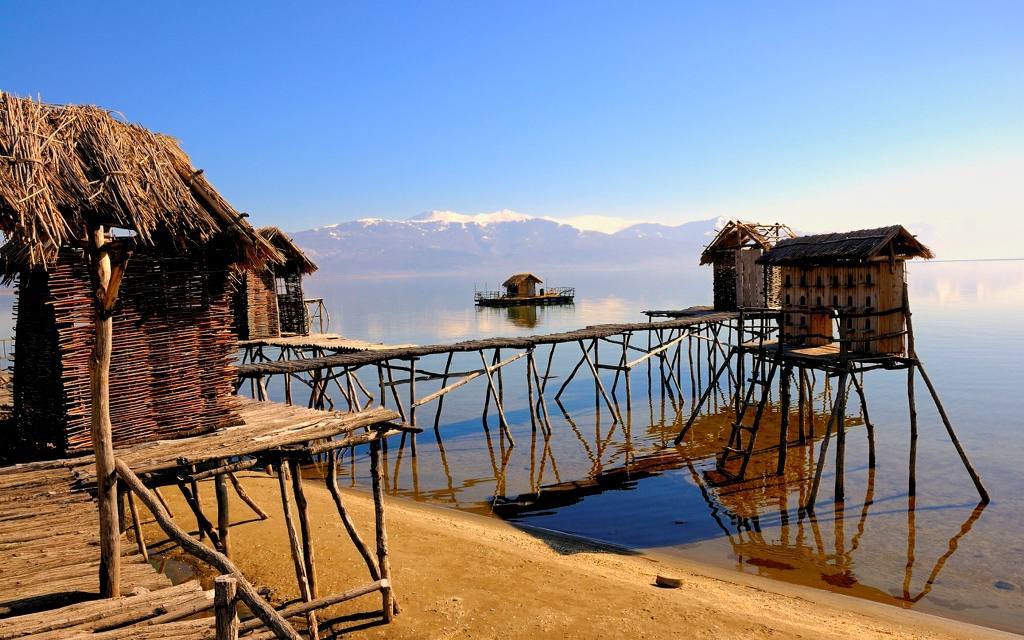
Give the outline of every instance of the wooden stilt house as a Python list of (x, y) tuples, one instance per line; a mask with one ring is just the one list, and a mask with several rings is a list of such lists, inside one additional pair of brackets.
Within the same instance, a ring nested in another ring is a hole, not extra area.
[(14, 457), (59, 457), (93, 450), (94, 387), (90, 382), (98, 332), (109, 334), (109, 397), (103, 401), (110, 417), (112, 444), (118, 446), (155, 439), (198, 434), (235, 423), (232, 360), (236, 347), (231, 330), (231, 297), (238, 268), (262, 269), (268, 260), (280, 260), (278, 252), (234, 211), (196, 170), (174, 140), (114, 119), (107, 112), (93, 107), (58, 107), (0, 94), (0, 198), (0, 226), (9, 239), (3, 250), (9, 280), (17, 279), (16, 353), (13, 375), (13, 417), (4, 438)]
[(903, 299), (906, 274), (905, 261), (914, 258), (933, 258), (932, 252), (901, 225), (888, 227), (799, 237), (780, 241), (759, 259), (759, 264), (780, 269), (782, 279), (778, 302), (782, 310), (783, 331), (790, 343), (817, 346), (831, 343), (835, 340), (834, 322), (837, 316), (850, 351), (858, 353), (902, 355), (905, 351), (906, 304)]
[(794, 237), (793, 232), (786, 226), (778, 223), (764, 224), (734, 220), (727, 223), (705, 249), (700, 258), (700, 265), (713, 265), (714, 307), (716, 311), (731, 311), (741, 308), (764, 308), (772, 305), (779, 283), (775, 267), (757, 264), (757, 260), (781, 239)]
[(282, 257), (281, 261), (260, 269), (248, 270), (241, 274), (240, 279), (233, 302), (236, 333), (240, 339), (248, 340), (280, 337), (284, 335), (303, 335), (308, 333), (307, 315), (302, 284), (303, 276), (315, 272), (317, 267), (285, 233), (276, 227), (264, 227), (259, 230), (260, 235), (275, 247)]

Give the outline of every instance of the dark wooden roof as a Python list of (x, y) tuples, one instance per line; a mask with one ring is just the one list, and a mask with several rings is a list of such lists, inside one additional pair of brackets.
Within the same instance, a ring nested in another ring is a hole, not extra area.
[(748, 246), (758, 246), (767, 251), (782, 238), (791, 238), (796, 236), (789, 227), (780, 223), (766, 224), (736, 220), (731, 220), (723, 227), (712, 241), (705, 249), (700, 258), (700, 265), (712, 264), (717, 253), (724, 251), (729, 251)]
[(519, 285), (531, 280), (538, 284), (544, 282), (534, 274), (527, 272), (511, 275), (502, 285), (504, 287), (518, 287)]
[(761, 264), (776, 265), (829, 264), (833, 263), (864, 262), (879, 256), (892, 256), (899, 260), (917, 257), (929, 259), (934, 257), (933, 253), (900, 224), (886, 227), (845, 232), (802, 236), (780, 241), (757, 261)]

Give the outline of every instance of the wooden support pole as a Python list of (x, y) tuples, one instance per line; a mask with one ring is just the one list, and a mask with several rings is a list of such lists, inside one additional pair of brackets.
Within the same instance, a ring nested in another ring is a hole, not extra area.
[(222, 554), (204, 545), (193, 538), (173, 521), (152, 493), (123, 461), (115, 461), (117, 474), (140, 499), (153, 514), (157, 522), (168, 537), (178, 542), (186, 552), (196, 557), (224, 573), (233, 575), (236, 579), (239, 597), (261, 621), (279, 637), (291, 640), (300, 640), (299, 634), (264, 600), (230, 560)]
[[(291, 511), (290, 482), (289, 464), (287, 460), (280, 460), (277, 465), (278, 477), (283, 509), (293, 563), (300, 595), (303, 601), (308, 602), (313, 600), (308, 579), (305, 559)], [(309, 634), (311, 639), (319, 639), (317, 618), (315, 612), (309, 612), (306, 616)]]
[(844, 370), (840, 375), (840, 380), (837, 398), (837, 414), (835, 419), (836, 427), (836, 469), (834, 502), (839, 503), (845, 502), (845, 412), (848, 394), (847, 374)]
[(226, 556), (231, 557), (229, 537), (230, 516), (228, 496), (227, 481), (224, 474), (218, 474), (214, 478), (216, 502), (217, 504), (217, 528), (220, 539), (221, 546), (221, 550)]
[(861, 382), (855, 373), (852, 377), (853, 384), (855, 389), (858, 394), (861, 406), (861, 410), (866, 427), (869, 449), (869, 458), (868, 465), (870, 469), (876, 467), (876, 457), (874, 433), (874, 426), (870, 419), (866, 399), (866, 395)]
[[(715, 374), (709, 385), (703, 392), (698, 402), (693, 405), (689, 418), (674, 440), (674, 444), (680, 444), (696, 419), (701, 409), (711, 394), (719, 378), (725, 370), (729, 363), (729, 358), (726, 358)], [(739, 388), (736, 392), (738, 394), (742, 392)]]
[(95, 458), (100, 534), (99, 586), (102, 597), (116, 597), (120, 595), (120, 539), (117, 491), (109, 398), (113, 319), (112, 314), (117, 296), (124, 264), (113, 265), (104, 226), (99, 226), (90, 231), (90, 253), (96, 288), (95, 292), (94, 343), (90, 363), (91, 436)]
[(173, 512), (162, 495), (158, 488), (154, 488), (153, 492), (162, 506), (167, 512), (173, 518)]
[[(815, 474), (808, 497), (807, 503), (804, 507), (805, 511), (812, 512), (816, 501), (816, 496), (820, 483), (829, 442), (831, 434), (832, 426), (839, 411), (839, 405), (840, 399), (844, 394), (840, 394), (836, 396), (832, 412), (826, 426), (826, 430), (822, 442)], [(844, 370), (840, 375), (840, 384), (841, 388), (845, 389), (847, 371)]]
[[(450, 351), (447, 355), (447, 357), (441, 384), (441, 390), (444, 390), (447, 385), (454, 353)], [(442, 411), (445, 394), (442, 393), (438, 395), (438, 404), (435, 415), (434, 426), (434, 430), (438, 429)]]
[(209, 536), (214, 545), (220, 550), (220, 542), (219, 537), (213, 528), (213, 526), (203, 513), (197, 497), (184, 483), (179, 482), (177, 486), (181, 492), (197, 521), (197, 527), (200, 534), (200, 541), (204, 536)]
[(242, 501), (246, 503), (261, 520), (267, 520), (271, 516), (261, 508), (249, 495), (233, 472), (227, 472), (226, 474), (231, 482), (236, 493)]
[(309, 584), (311, 598), (315, 600), (318, 596), (318, 580), (315, 565), (315, 555), (312, 540), (312, 534), (308, 512), (308, 503), (303, 489), (301, 464), (294, 459), (291, 463), (292, 481), (300, 527), (301, 539), (306, 569), (307, 580)]
[(227, 574), (214, 578), (215, 635), (216, 640), (237, 640), (239, 631), (239, 623), (236, 605), (237, 579)]
[(936, 390), (919, 360), (917, 366), (933, 400), (949, 436), (961, 460), (972, 480), (979, 494), (982, 503), (986, 504), (990, 501), (990, 497), (979, 476), (967, 456), (965, 451), (953, 429), (952, 425), (940, 400)]
[[(588, 365), (595, 380), (595, 383), (609, 410), (612, 414), (615, 420), (622, 424), (622, 419), (617, 409), (609, 397), (607, 392), (600, 378), (600, 374), (589, 354), (587, 349), (582, 340), (578, 341), (585, 360)], [(596, 350), (596, 341), (595, 343), (595, 352)]]
[(134, 495), (131, 491), (127, 491), (127, 498), (132, 520), (134, 533), (140, 554), (142, 555), (145, 561), (149, 562), (149, 556), (142, 530), (141, 524), (135, 500)]
[(508, 423), (507, 422), (495, 383), (491, 374), (492, 368), (488, 364), (482, 349), (479, 353), (488, 383), (490, 392), (494, 399), (496, 408), (498, 412), (500, 423), (504, 436), (508, 441), (511, 446), (515, 446), (514, 440), (511, 435)]
[(388, 553), (388, 542), (384, 510), (383, 493), (383, 470), (380, 463), (380, 443), (376, 440), (370, 443), (371, 474), (374, 503), (377, 559), (381, 582), (387, 580), (387, 586), (381, 588), (383, 617), (385, 622), (390, 622), (397, 612), (392, 601), (393, 588), (390, 583), (390, 565)]
[(535, 381), (537, 386), (539, 398), (539, 403), (543, 418), (543, 423), (545, 427), (545, 432), (547, 435), (551, 435), (552, 431), (549, 414), (543, 390), (543, 385), (536, 367), (536, 360), (533, 360), (531, 364)]
[(531, 430), (536, 431), (538, 419), (537, 416), (537, 410), (535, 405), (533, 373), (534, 361), (534, 357), (533, 348), (529, 348), (527, 352), (526, 381), (527, 381), (529, 412), (531, 423)]

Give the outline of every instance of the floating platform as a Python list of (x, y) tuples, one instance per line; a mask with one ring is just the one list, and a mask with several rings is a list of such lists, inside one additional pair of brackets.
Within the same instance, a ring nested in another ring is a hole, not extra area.
[(521, 306), (531, 305), (536, 306), (559, 305), (573, 304), (574, 300), (574, 293), (555, 293), (531, 296), (504, 296), (492, 297), (478, 295), (486, 292), (478, 292), (475, 302), (476, 306), (498, 307)]

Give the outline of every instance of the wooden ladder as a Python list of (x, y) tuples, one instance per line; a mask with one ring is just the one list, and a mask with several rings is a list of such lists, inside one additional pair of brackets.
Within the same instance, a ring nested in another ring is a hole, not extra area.
[[(727, 445), (716, 458), (716, 471), (730, 481), (738, 482), (743, 480), (750, 458), (753, 453), (760, 422), (769, 399), (771, 386), (779, 366), (779, 359), (772, 358), (767, 374), (762, 377), (763, 363), (766, 353), (763, 349), (758, 349), (751, 376), (747, 381), (749, 385), (739, 405), (739, 409), (732, 427)], [(761, 388), (751, 424), (746, 424), (743, 419), (748, 415), (757, 387)], [(729, 464), (740, 461), (738, 469), (734, 472), (730, 471)]]

